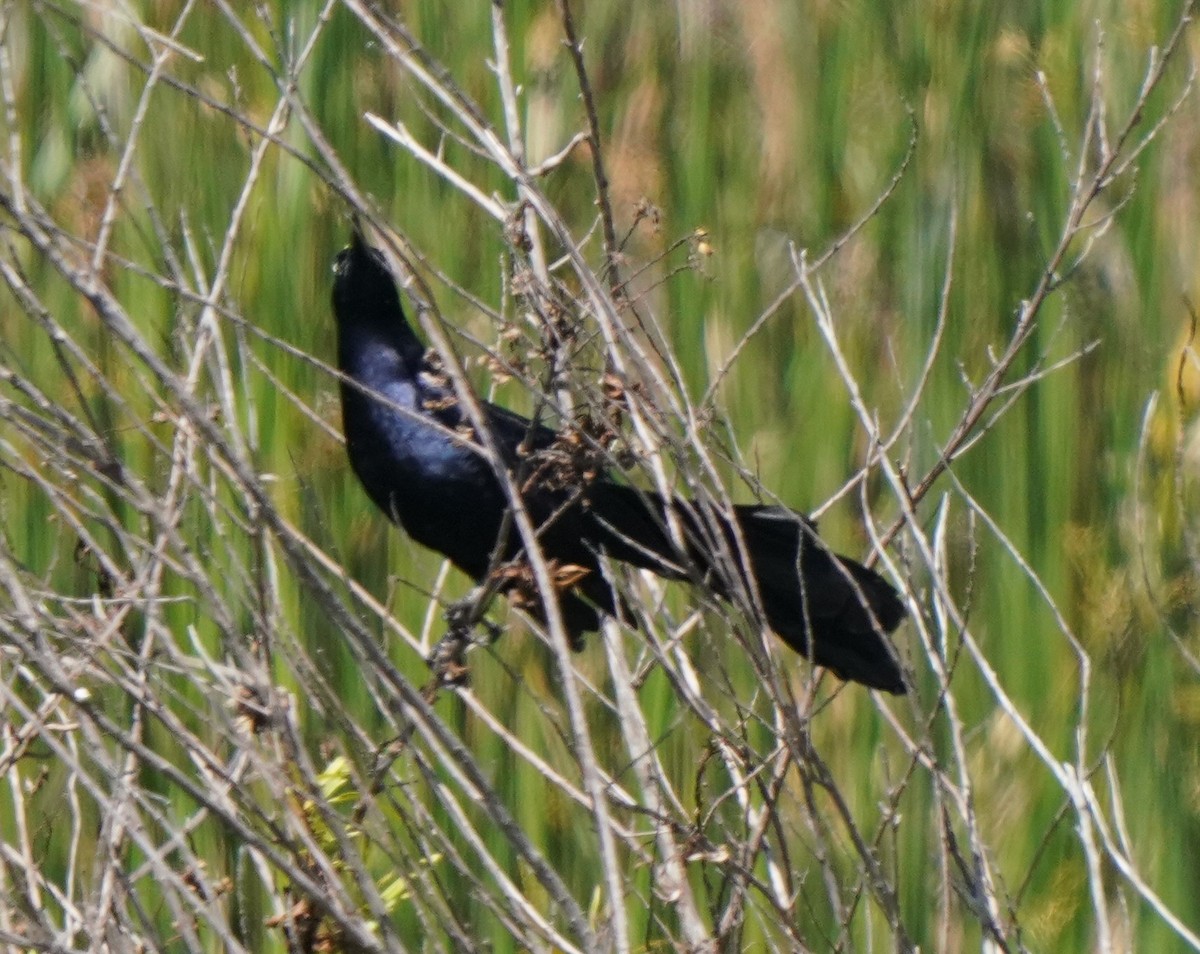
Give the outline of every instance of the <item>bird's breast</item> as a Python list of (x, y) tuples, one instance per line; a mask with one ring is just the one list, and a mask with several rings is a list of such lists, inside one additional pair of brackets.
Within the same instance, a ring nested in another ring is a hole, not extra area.
[(505, 498), (493, 471), (481, 456), (444, 426), (432, 421), (422, 406), (422, 390), (411, 382), (392, 383), (375, 398), (347, 385), (343, 391), (343, 422), (350, 464), (373, 502), (417, 542), (445, 554), (471, 575), (479, 576), (486, 570), (476, 555), (490, 553), (505, 507)]

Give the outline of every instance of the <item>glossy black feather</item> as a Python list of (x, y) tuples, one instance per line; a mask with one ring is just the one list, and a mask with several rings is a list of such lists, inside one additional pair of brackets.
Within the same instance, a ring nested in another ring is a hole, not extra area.
[[(394, 281), (380, 253), (357, 235), (336, 260), (332, 306), (337, 320), (339, 367), (352, 382), (342, 382), (343, 423), (351, 465), (372, 501), (417, 542), (439, 552), (478, 582), (491, 569), (507, 500), (491, 464), (470, 444), (475, 434), (446, 377), (431, 360), (405, 318)], [(599, 569), (599, 553), (674, 579), (693, 578), (725, 598), (751, 578), (729, 579), (719, 568), (731, 564), (712, 555), (739, 553), (733, 524), (680, 499), (670, 501), (601, 476), (579, 489), (528, 478), (538, 453), (555, 445), (557, 433), (500, 407), (483, 404), (487, 425), (508, 469), (520, 475), (524, 504), (539, 532), (539, 541), (546, 558), (589, 571), (559, 598), (563, 619), (574, 640), (599, 626), (601, 613), (619, 613), (619, 601)], [(875, 572), (825, 549), (808, 519), (783, 507), (738, 504), (733, 513), (769, 625), (792, 648), (847, 679), (890, 692), (904, 693), (905, 683), (885, 634), (895, 629), (906, 613), (894, 589)], [(686, 553), (678, 553), (666, 528), (666, 507), (674, 508), (687, 542)], [(501, 549), (504, 561), (520, 555), (519, 535), (512, 530)]]

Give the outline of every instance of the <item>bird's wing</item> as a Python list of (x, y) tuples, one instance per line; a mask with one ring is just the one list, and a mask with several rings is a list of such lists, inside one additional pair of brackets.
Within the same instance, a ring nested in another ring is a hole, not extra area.
[(507, 454), (515, 457), (517, 448), (523, 444), (532, 452), (546, 449), (554, 443), (558, 436), (557, 432), (547, 426), (497, 405), (485, 403), (483, 409), (494, 437)]

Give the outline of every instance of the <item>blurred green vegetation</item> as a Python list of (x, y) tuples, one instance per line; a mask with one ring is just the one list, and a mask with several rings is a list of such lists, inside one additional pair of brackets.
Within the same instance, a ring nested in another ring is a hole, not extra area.
[[(639, 4), (589, 0), (578, 9), (602, 127), (619, 235), (645, 198), (661, 210), (661, 230), (638, 224), (625, 254), (634, 265), (658, 258), (674, 240), (703, 227), (713, 252), (686, 270), (687, 245), (648, 271), (644, 304), (669, 331), (693, 398), (699, 398), (736, 342), (791, 277), (787, 242), (820, 252), (870, 208), (904, 158), (915, 121), (917, 150), (892, 199), (822, 273), (850, 360), (886, 431), (904, 406), (933, 337), (947, 266), (953, 268), (944, 338), (908, 441), (896, 451), (914, 476), (931, 466), (995, 348), (1001, 349), (1061, 230), (1097, 56), (1109, 115), (1123, 117), (1140, 87), (1149, 49), (1170, 31), (1178, 4), (1057, 2), (995, 4), (804, 2)], [(1192, 97), (1104, 208), (1129, 197), (1085, 264), (1044, 309), (1025, 373), (1096, 342), (1097, 348), (1040, 381), (954, 469), (954, 478), (985, 509), (1046, 586), (1095, 666), (1088, 731), (1120, 775), (1132, 852), (1155, 891), (1191, 926), (1200, 925), (1200, 778), (1196, 679), (1166, 632), (1199, 651), (1188, 501), (1196, 459), (1176, 452), (1193, 421), (1200, 387), (1174, 380), (1197, 286), (1200, 239), (1200, 105)], [(295, 407), (290, 390), (337, 428), (336, 381), (310, 363), (227, 321), (222, 332), (239, 342), (236, 376), (257, 468), (273, 475), (276, 506), (412, 629), (421, 631), (440, 560), (416, 549), (372, 511), (335, 442)], [(335, 7), (298, 90), (355, 180), (438, 271), (494, 307), (502, 307), (503, 234), (479, 209), (364, 123), (364, 112), (402, 119), (428, 144), (439, 140), (410, 83), (345, 8)], [(80, 235), (93, 236), (145, 78), (48, 7), (9, 9), (25, 176), (48, 210)], [(746, 348), (716, 395), (744, 455), (765, 486), (801, 509), (826, 500), (862, 462), (863, 437), (806, 304), (795, 295)], [(1058, 788), (966, 665), (955, 682), (969, 741), (978, 819), (1034, 950), (1086, 950), (1093, 940), (1083, 863)], [(276, 149), (268, 155), (235, 251), (227, 299), (253, 327), (329, 363), (335, 352), (327, 302), (330, 260), (349, 232), (343, 207), (302, 163)], [(1013, 700), (1059, 758), (1074, 758), (1079, 664), (1029, 579), (952, 493), (949, 549), (958, 596), (970, 593), (969, 622)], [(253, 139), (221, 112), (160, 85), (147, 106), (134, 166), (178, 255), (193, 240), (185, 273), (210, 272), (247, 172)], [(594, 841), (564, 797), (451, 698), (438, 708), (494, 777), (520, 822), (586, 903), (597, 869)], [(156, 411), (88, 308), (17, 242), (30, 282), (114, 385), (112, 393), (81, 385), (81, 399), (108, 430), (125, 466), (152, 481), (164, 462), (150, 447)], [(583, 120), (554, 5), (524, 0), (505, 6), (532, 161), (559, 149)], [(475, 654), (472, 683), (498, 720), (568, 775), (572, 757), (539, 708), (556, 697), (548, 658), (515, 619), (493, 655)], [(813, 722), (814, 737), (866, 832), (905, 757), (863, 692), (845, 691)], [(965, 916), (942, 935), (930, 894), (940, 824), (928, 779), (917, 778), (902, 795), (894, 866), (912, 939), (925, 949), (977, 947), (978, 926)], [(181, 41), (205, 57), (172, 61), (172, 74), (265, 124), (279, 91), (214, 6), (192, 15)], [(404, 22), (499, 124), (488, 4), (415, 0), (402, 5)], [(3, 534), (26, 567), (86, 596), (89, 576), (71, 560), (75, 538), (35, 489), (4, 474)], [(728, 783), (717, 769), (692, 786), (706, 744), (664, 680), (652, 676), (641, 692), (666, 769), (698, 806)], [(374, 709), (338, 632), (288, 583), (294, 602), (283, 611), (339, 698), (367, 724)], [(195, 329), (196, 308), (128, 269), (111, 278), (129, 313), (166, 354)], [(4, 317), (4, 358), (69, 405), (52, 343), (30, 321)], [(581, 235), (593, 217), (594, 186), (585, 149), (545, 181), (546, 191)], [(116, 255), (162, 267), (162, 251), (136, 189), (117, 218), (111, 246)], [(235, 568), (224, 584), (252, 596), (254, 553), (225, 554), (242, 542), (209, 537), (199, 505), (190, 514), (199, 557)], [(316, 20), (316, 4), (274, 3), (272, 32), (246, 16), (273, 59)], [(852, 499), (823, 515), (822, 532), (842, 552), (866, 551)], [(750, 699), (753, 677), (718, 633), (695, 635), (731, 677), (731, 693)], [(442, 313), (486, 342), (496, 335), (487, 318), (435, 281)], [(1176, 937), (1135, 902), (1131, 949), (1170, 950)], [(901, 630), (901, 649), (918, 672), (912, 721), (932, 710), (932, 684), (916, 637)], [(512, 201), (509, 182), (449, 139), (447, 160)], [(500, 922), (465, 898), (461, 917), (500, 951), (512, 949)], [(822, 890), (804, 887), (812, 944), (837, 927)], [(219, 653), (220, 629), (185, 601), (170, 613)], [(1073, 154), (1068, 162), (1034, 76), (1042, 70)], [(315, 710), (303, 720), (315, 753), (338, 729)], [(855, 944), (879, 943), (886, 925), (873, 910), (859, 919)], [(424, 662), (398, 644), (393, 657), (416, 684), (424, 681)], [(142, 4), (146, 22), (168, 31), (175, 4)], [(579, 663), (599, 685), (609, 677), (598, 644)], [(652, 912), (632, 912), (635, 937), (655, 938)], [(1161, 393), (1139, 465), (1145, 405), (1155, 390)], [(41, 830), (47, 857), (66, 852), (65, 833)], [(631, 880), (649, 897), (651, 871), (632, 867)], [(499, 385), (499, 400), (521, 406), (520, 386)], [(287, 140), (311, 156), (303, 130), (290, 127)], [(941, 716), (932, 716), (931, 738), (948, 747)], [(195, 598), (195, 588), (176, 578), (167, 591)], [(195, 731), (204, 732), (204, 699), (194, 699)], [(445, 595), (465, 592), (466, 581), (450, 573)], [(946, 477), (920, 510), (931, 518)], [(879, 493), (881, 524), (897, 512)], [(792, 857), (797, 880), (814, 858)], [(594, 711), (599, 741), (611, 717)], [(276, 678), (302, 692), (284, 666)]]

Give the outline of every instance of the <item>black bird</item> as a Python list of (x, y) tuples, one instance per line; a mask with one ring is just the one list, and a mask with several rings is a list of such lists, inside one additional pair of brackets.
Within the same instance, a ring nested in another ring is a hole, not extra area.
[[(509, 501), (493, 467), (472, 443), (477, 437), (448, 380), (407, 323), (393, 278), (380, 251), (369, 246), (356, 228), (352, 244), (336, 256), (332, 301), (337, 327), (344, 431), (351, 465), (373, 502), (417, 542), (440, 553), (479, 583), (502, 566), (499, 590), (520, 591), (521, 534), (504, 518)], [(506, 467), (512, 472), (544, 555), (561, 572), (560, 610), (573, 644), (579, 645), (582, 633), (599, 629), (600, 614), (623, 615), (622, 605), (600, 568), (600, 553), (672, 579), (693, 579), (725, 598), (746, 580), (733, 582), (713, 552), (739, 553), (731, 523), (677, 497), (670, 502), (686, 540), (686, 554), (672, 542), (662, 496), (612, 481), (601, 472), (566, 480), (547, 476), (538, 458), (553, 458), (564, 436), (501, 407), (482, 403), (483, 417)], [(886, 634), (895, 629), (906, 613), (896, 591), (875, 572), (850, 559), (832, 554), (819, 542), (814, 525), (802, 515), (778, 506), (735, 505), (733, 516), (745, 546), (767, 623), (792, 648), (844, 678), (899, 695), (907, 690)], [(536, 600), (528, 608), (542, 616)]]

